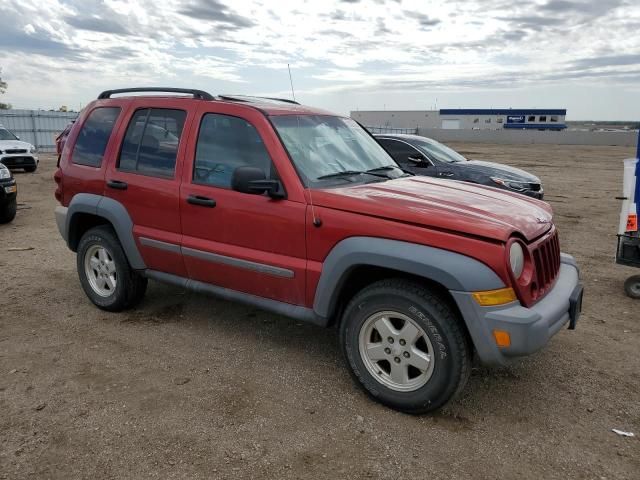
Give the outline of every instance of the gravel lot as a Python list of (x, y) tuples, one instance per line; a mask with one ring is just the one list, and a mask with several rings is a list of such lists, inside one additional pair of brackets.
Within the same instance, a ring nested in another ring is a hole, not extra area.
[[(59, 237), (53, 216), (54, 158), (45, 155), (36, 174), (16, 173), (21, 207), (13, 224), (0, 226), (0, 467), (0, 478), (384, 478), (522, 478), (637, 479), (640, 471), (640, 343), (639, 304), (623, 294), (624, 278), (638, 271), (613, 264), (619, 204), (614, 198), (622, 186), (622, 159), (632, 156), (632, 149), (608, 147), (457, 145), (453, 146), (475, 158), (491, 159), (525, 168), (543, 178), (548, 200), (554, 207), (563, 250), (575, 255), (582, 268), (586, 290), (584, 312), (576, 332), (561, 331), (544, 351), (502, 370), (475, 369), (463, 396), (439, 414), (417, 417), (397, 413), (370, 401), (351, 381), (337, 347), (337, 333), (152, 282), (140, 308), (124, 314), (107, 314), (92, 306), (81, 290), (75, 270), (75, 258)], [(635, 432), (635, 438), (619, 437), (611, 428)]]

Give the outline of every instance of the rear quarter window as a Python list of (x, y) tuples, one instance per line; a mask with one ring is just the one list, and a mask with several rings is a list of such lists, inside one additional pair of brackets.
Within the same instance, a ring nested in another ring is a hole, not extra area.
[(92, 111), (83, 125), (78, 135), (72, 154), (72, 163), (82, 165), (97, 167), (101, 166), (107, 144), (121, 110), (119, 107), (99, 107)]

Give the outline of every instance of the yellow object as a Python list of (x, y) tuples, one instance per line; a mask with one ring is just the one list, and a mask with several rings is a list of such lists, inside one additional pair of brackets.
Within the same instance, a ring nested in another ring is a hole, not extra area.
[(5, 191), (6, 193), (10, 193), (17, 192), (17, 187), (16, 185), (12, 185), (14, 186), (5, 187)]
[(511, 344), (510, 338), (510, 334), (508, 332), (500, 330), (493, 330), (493, 334), (496, 344), (500, 347), (509, 347)]
[(513, 289), (509, 287), (495, 290), (474, 292), (473, 297), (480, 306), (492, 306), (510, 303), (517, 300), (516, 294)]

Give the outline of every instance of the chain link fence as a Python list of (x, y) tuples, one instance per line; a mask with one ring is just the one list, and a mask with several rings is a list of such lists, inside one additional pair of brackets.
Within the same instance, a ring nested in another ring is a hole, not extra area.
[(65, 127), (70, 122), (78, 116), (78, 112), (62, 112), (35, 110), (0, 110), (0, 126), (2, 126), (16, 135), (22, 140), (32, 144), (41, 152), (55, 152), (55, 138)]

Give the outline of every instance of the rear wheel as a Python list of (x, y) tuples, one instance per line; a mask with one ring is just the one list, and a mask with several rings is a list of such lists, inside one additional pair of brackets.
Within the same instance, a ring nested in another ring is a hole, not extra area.
[(131, 269), (118, 239), (112, 228), (108, 226), (100, 226), (88, 230), (82, 237), (79, 243), (77, 254), (77, 270), (83, 289), (92, 302), (101, 309), (112, 311), (120, 311), (132, 307), (142, 299), (146, 291), (147, 279)]
[(0, 204), (0, 224), (9, 223), (15, 218), (17, 210), (17, 198), (13, 198), (12, 200), (3, 204)]
[(624, 284), (625, 293), (630, 297), (636, 299), (640, 299), (640, 275), (633, 275), (626, 280)]
[(354, 297), (345, 310), (341, 325), (340, 339), (341, 345), (353, 376), (369, 395), (378, 401), (395, 409), (409, 413), (422, 413), (438, 409), (457, 396), (463, 389), (470, 375), (472, 353), (470, 344), (460, 320), (449, 304), (420, 284), (400, 279), (379, 281), (365, 288)]

